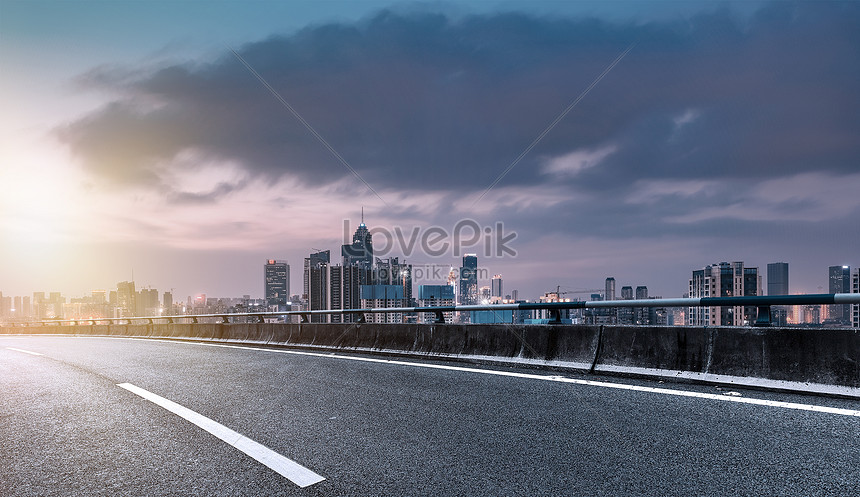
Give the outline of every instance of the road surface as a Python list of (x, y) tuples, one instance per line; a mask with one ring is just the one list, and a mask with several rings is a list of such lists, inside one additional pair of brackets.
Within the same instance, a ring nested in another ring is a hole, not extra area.
[(592, 376), (406, 359), (142, 339), (40, 336), (1, 336), (0, 347), (0, 496), (320, 495), (800, 495), (856, 495), (860, 485), (860, 401)]

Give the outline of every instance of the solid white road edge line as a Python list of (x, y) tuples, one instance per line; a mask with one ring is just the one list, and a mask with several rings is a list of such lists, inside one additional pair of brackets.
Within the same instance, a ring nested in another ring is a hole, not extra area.
[(213, 420), (169, 400), (129, 383), (122, 383), (117, 385), (177, 415), (201, 428), (283, 476), (302, 488), (321, 482), (326, 479), (303, 466), (240, 434)]
[(44, 354), (39, 353), (11, 347), (6, 347), (6, 349), (10, 350), (24, 353), (36, 356), (41, 356)]
[(222, 344), (166, 340), (158, 340), (170, 343), (183, 343), (187, 344), (240, 349), (317, 357), (330, 358), (433, 369), (437, 369), (522, 378), (575, 384), (684, 397), (698, 398), (746, 404), (825, 413), (856, 417), (860, 417), (860, 410), (855, 410), (814, 405), (740, 397), (734, 397), (722, 395), (652, 387), (570, 378), (559, 376), (548, 376), (533, 374), (434, 364), (425, 364), (416, 362), (348, 356), (331, 353), (322, 353)]

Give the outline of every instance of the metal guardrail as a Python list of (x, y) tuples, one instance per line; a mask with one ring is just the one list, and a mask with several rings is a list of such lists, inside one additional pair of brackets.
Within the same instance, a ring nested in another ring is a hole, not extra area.
[(298, 315), (304, 324), (310, 322), (310, 315), (359, 315), (358, 323), (366, 322), (364, 314), (393, 313), (435, 313), (435, 323), (445, 324), (444, 312), (492, 311), (520, 311), (545, 310), (550, 313), (549, 324), (561, 324), (560, 311), (572, 309), (617, 308), (716, 307), (730, 306), (757, 307), (757, 319), (754, 326), (769, 326), (771, 322), (770, 306), (860, 304), (860, 293), (841, 293), (837, 294), (820, 294), (765, 296), (685, 298), (633, 300), (553, 302), (547, 303), (532, 302), (484, 305), (461, 305), (385, 308), (341, 309), (210, 314), (105, 318), (57, 319), (10, 323), (18, 326), (38, 324), (75, 325), (86, 323), (94, 325), (98, 323), (117, 324), (123, 322), (131, 324), (136, 321), (144, 321), (151, 325), (156, 321), (163, 321), (170, 324), (180, 321), (190, 320), (196, 324), (201, 319), (221, 319), (221, 323), (229, 323), (231, 318), (255, 318), (262, 323), (267, 318), (275, 318)]

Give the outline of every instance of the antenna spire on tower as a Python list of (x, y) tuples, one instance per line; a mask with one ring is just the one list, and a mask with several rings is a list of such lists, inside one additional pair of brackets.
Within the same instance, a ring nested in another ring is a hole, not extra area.
[(364, 210), (362, 205), (361, 212), (361, 223), (364, 224)]

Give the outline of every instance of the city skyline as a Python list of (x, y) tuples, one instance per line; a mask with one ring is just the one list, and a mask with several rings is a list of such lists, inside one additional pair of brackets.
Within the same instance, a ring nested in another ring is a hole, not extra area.
[[(530, 299), (556, 288), (601, 288), (609, 275), (621, 285), (647, 285), (652, 295), (682, 296), (691, 270), (724, 261), (743, 261), (761, 272), (777, 260), (791, 264), (791, 293), (827, 293), (829, 266), (860, 266), (860, 140), (860, 70), (856, 67), (860, 5), (850, 2), (627, 2), (410, 4), (385, 2), (260, 4), (220, 3), (202, 16), (203, 4), (184, 2), (99, 4), (97, 12), (82, 5), (48, 1), (4, 3), (0, 29), (2, 167), (0, 171), (0, 289), (6, 296), (58, 291), (76, 297), (136, 277), (139, 288), (176, 289), (175, 295), (262, 296), (261, 262), (286, 259), (294, 269), (290, 288), (301, 288), (296, 267), (316, 247), (334, 251), (351, 241), (340, 232), (345, 220), (356, 223), (363, 208), (367, 225), (405, 232), (437, 226), (448, 230), (464, 219), (516, 233), (515, 256), (481, 257), (478, 264)], [(462, 266), (462, 254), (389, 253), (414, 265)], [(279, 98), (307, 121), (305, 127)]]
[[(787, 289), (785, 294), (814, 293), (834, 293), (833, 280), (833, 272), (835, 268), (840, 268), (846, 271), (857, 266), (841, 264), (826, 267), (827, 273), (822, 277), (829, 286), (819, 285), (817, 291), (807, 292), (792, 289), (788, 284), (788, 263), (781, 262), (777, 263), (767, 263), (761, 266), (752, 266), (768, 276), (762, 282), (766, 290), (774, 284), (771, 272), (772, 266), (782, 266), (783, 275), (776, 276), (780, 289)], [(290, 265), (288, 260), (265, 259), (264, 276), (262, 286), (263, 290), (258, 294), (252, 291), (243, 293), (223, 293), (213, 298), (236, 298), (244, 294), (254, 299), (269, 299), (269, 267), (275, 263), (286, 266), (286, 287), (288, 296), (300, 295), (288, 290), (292, 288), (299, 288), (293, 284), (290, 274)], [(432, 264), (420, 269), (418, 273), (419, 277), (415, 284), (435, 285), (442, 284), (451, 273), (445, 271), (448, 266), (436, 264)], [(487, 267), (479, 267), (477, 271), (468, 270), (464, 272), (464, 268), (452, 264), (449, 271), (455, 271), (458, 277), (464, 275), (467, 279), (477, 277), (477, 281), (472, 283), (475, 291), (480, 287), (494, 284), (495, 279), (501, 276), (497, 274), (491, 278)], [(28, 293), (15, 294), (7, 291), (6, 296), (13, 295), (18, 297), (34, 295), (38, 293), (53, 293), (74, 298), (85, 297), (97, 292), (104, 292), (112, 287), (101, 286), (90, 289), (77, 294), (71, 294), (50, 286), (45, 288), (36, 289)], [(362, 221), (352, 237), (353, 246), (361, 238), (364, 243), (371, 244), (373, 227), (367, 227)], [(350, 244), (342, 245), (343, 262), (345, 265), (352, 264), (356, 254), (362, 255), (364, 248), (354, 249), (358, 251), (353, 253), (349, 250)], [(552, 292), (553, 288), (547, 288), (534, 295), (524, 296), (526, 300), (538, 300), (540, 296)], [(187, 298), (203, 295), (213, 296), (217, 294), (207, 291), (205, 288), (199, 291), (186, 294)], [(465, 263), (466, 259), (473, 259), (472, 264), (481, 264), (476, 261), (477, 254), (464, 254), (462, 261)], [(139, 289), (152, 289), (157, 290), (164, 287), (148, 284), (140, 284)], [(851, 293), (850, 276), (845, 276), (845, 293)], [(612, 288), (614, 289), (615, 276), (607, 276), (603, 283), (609, 288), (608, 280), (613, 280)], [(583, 286), (577, 287), (566, 285), (555, 285), (568, 290), (585, 288)], [(374, 260), (372, 246), (367, 257), (361, 257), (370, 261)], [(669, 297), (677, 297), (687, 294), (688, 285), (685, 285), (685, 291)], [(136, 284), (133, 271), (128, 283)], [(630, 281), (629, 277), (623, 275), (619, 278), (624, 281)], [(761, 294), (773, 295), (774, 294), (763, 290)], [(181, 296), (182, 292), (176, 292), (173, 296)], [(711, 263), (717, 265), (726, 263), (725, 259), (720, 263)], [(589, 293), (585, 291), (577, 291), (573, 293)], [(323, 252), (331, 253), (331, 249), (327, 249)], [(177, 287), (170, 287), (172, 293)], [(382, 255), (389, 255), (391, 252), (386, 252)], [(4, 289), (0, 288), (0, 296)], [(259, 270), (259, 261), (256, 269)], [(457, 290), (462, 293), (462, 288)], [(319, 254), (311, 254), (312, 257)], [(464, 283), (460, 282), (458, 287)], [(389, 237), (394, 236), (389, 233)], [(409, 261), (404, 260), (404, 264)], [(529, 286), (527, 282), (524, 286)], [(483, 274), (484, 278), (479, 277)]]
[[(0, 290), (0, 323), (44, 319), (109, 319), (150, 316), (174, 316), (208, 314), (336, 309), (485, 304), (520, 302), (517, 289), (503, 297), (502, 275), (493, 275), (490, 287), (468, 283), (480, 270), (475, 254), (465, 254), (459, 278), (453, 270), (445, 284), (417, 284), (419, 299), (413, 301), (413, 267), (394, 258), (377, 258), (366, 268), (358, 251), (344, 250), (342, 263), (330, 263), (330, 250), (311, 254), (304, 263), (305, 295), (289, 295), (289, 265), (284, 261), (267, 259), (264, 269), (265, 298), (229, 296), (195, 295), (174, 301), (174, 289), (161, 293), (155, 288), (137, 288), (134, 281), (117, 282), (115, 290), (94, 290), (89, 295), (67, 297), (60, 292), (34, 292), (32, 297), (5, 295)], [(757, 306), (685, 308), (650, 306), (646, 308), (625, 308), (590, 311), (565, 311), (560, 319), (568, 323), (677, 326), (695, 326), (707, 323), (713, 326), (744, 326), (756, 320)], [(716, 264), (693, 270), (688, 290), (690, 298), (744, 296), (749, 297), (766, 295), (786, 295), (789, 276), (788, 263), (768, 263), (766, 283), (758, 268), (736, 261)], [(773, 308), (770, 315), (782, 326), (859, 326), (858, 305), (801, 305)], [(534, 299), (526, 298), (525, 302), (569, 302), (577, 300), (605, 301), (615, 299), (615, 277), (606, 277), (604, 289), (564, 291), (559, 287)], [(860, 289), (860, 267), (832, 266), (828, 268), (831, 293), (858, 293)], [(410, 315), (394, 313), (387, 315), (373, 314), (373, 323), (436, 322), (436, 314)], [(497, 312), (477, 311), (457, 314), (457, 322), (486, 323), (504, 322), (507, 318)], [(646, 285), (630, 286), (621, 287), (621, 300), (649, 300), (659, 303), (664, 297), (650, 294)], [(513, 323), (538, 324), (550, 318), (544, 311), (532, 312), (514, 312)], [(362, 222), (353, 240), (366, 240), (367, 229)], [(567, 298), (565, 294), (589, 294), (588, 298)], [(341, 322), (342, 318), (334, 316), (324, 321)], [(373, 254), (372, 246), (368, 243), (366, 253)], [(322, 322), (322, 316), (314, 316), (311, 320)], [(450, 321), (455, 316), (449, 312), (446, 317)]]

